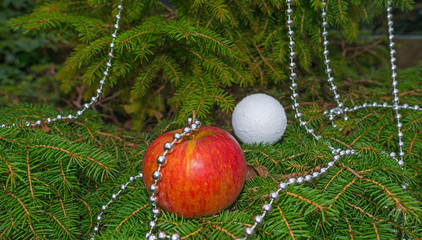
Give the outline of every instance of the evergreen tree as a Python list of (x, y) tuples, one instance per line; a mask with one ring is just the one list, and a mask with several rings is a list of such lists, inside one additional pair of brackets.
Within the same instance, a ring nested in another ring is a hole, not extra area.
[[(0, 109), (0, 124), (19, 123), (15, 128), (0, 128), (0, 239), (87, 239), (100, 209), (129, 177), (141, 171), (143, 155), (150, 142), (163, 132), (181, 127), (181, 122), (194, 110), (198, 111), (198, 117), (206, 122), (215, 104), (222, 110), (230, 111), (234, 103), (230, 87), (264, 87), (285, 86), (287, 57), (284, 2), (275, 0), (195, 1), (172, 1), (169, 7), (159, 1), (126, 0), (111, 73), (107, 83), (109, 91), (122, 91), (137, 118), (141, 119), (150, 105), (165, 101), (159, 93), (175, 96), (162, 104), (177, 110), (177, 118), (162, 120), (151, 133), (123, 132), (112, 125), (105, 124), (95, 112), (89, 111), (76, 120), (58, 122), (37, 128), (24, 127), (23, 122), (47, 118), (59, 114), (52, 107), (23, 104)], [(402, 118), (407, 166), (404, 170), (382, 152), (396, 151), (397, 138), (392, 110), (365, 110), (352, 114), (349, 121), (335, 120), (339, 128), (333, 128), (328, 124), (319, 105), (312, 104), (304, 108), (304, 118), (324, 139), (332, 142), (334, 146), (358, 150), (359, 154), (342, 158), (329, 172), (315, 181), (298, 186), (290, 186), (273, 205), (273, 210), (256, 232), (255, 239), (421, 239), (421, 192), (422, 113), (403, 109)], [(241, 194), (232, 207), (215, 216), (186, 220), (165, 212), (159, 220), (159, 228), (169, 233), (177, 232), (185, 239), (233, 239), (243, 235), (243, 229), (250, 224), (279, 182), (292, 176), (303, 175), (324, 165), (332, 158), (323, 141), (316, 142), (303, 131), (297, 123), (291, 122), (281, 142), (274, 145), (241, 145), (251, 169), (261, 167), (268, 170), (268, 176), (261, 174), (247, 181)], [(31, 14), (11, 20), (14, 27), (35, 33), (42, 32), (54, 33), (58, 39), (76, 44), (58, 76), (64, 90), (70, 91), (83, 80), (90, 87), (85, 96), (91, 96), (105, 68), (113, 20), (118, 1), (61, 1), (42, 1)], [(311, 98), (326, 90), (321, 82), (323, 69), (318, 62), (321, 50), (320, 25), (320, 1), (295, 1), (295, 26), (301, 90)], [(152, 217), (145, 188), (140, 180), (129, 186), (105, 213), (98, 239), (142, 239), (148, 229), (147, 223)], [(364, 67), (347, 56), (334, 61), (333, 68), (339, 78), (347, 76), (358, 80), (368, 78), (372, 81), (363, 83), (367, 88), (357, 94), (353, 86), (346, 100), (349, 105), (368, 100), (391, 100), (387, 80), (389, 75), (386, 67), (376, 71)], [(328, 1), (330, 25), (341, 30), (342, 34), (354, 44), (360, 44), (357, 37), (360, 19), (369, 20), (385, 6), (386, 1)], [(403, 88), (412, 89), (416, 83), (422, 83), (422, 65), (398, 73)], [(402, 101), (422, 105), (420, 89), (402, 93)], [(384, 54), (381, 50), (378, 56), (363, 55), (366, 64), (380, 60)], [(272, 92), (288, 104), (286, 90), (277, 89)], [(401, 9), (408, 9), (411, 3), (404, 1), (393, 1)], [(402, 189), (403, 183), (409, 184), (407, 192)]]

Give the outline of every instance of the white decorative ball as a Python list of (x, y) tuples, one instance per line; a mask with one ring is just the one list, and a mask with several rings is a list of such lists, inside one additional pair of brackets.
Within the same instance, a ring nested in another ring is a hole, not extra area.
[(283, 107), (278, 100), (268, 95), (259, 93), (250, 95), (241, 100), (235, 107), (232, 118), (232, 123), (235, 134), (243, 143), (248, 144), (257, 143), (272, 144), (280, 140), (287, 126), (287, 118)]

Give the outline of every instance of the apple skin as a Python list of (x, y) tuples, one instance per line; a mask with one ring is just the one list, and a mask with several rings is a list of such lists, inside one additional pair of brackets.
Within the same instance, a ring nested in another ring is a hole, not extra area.
[[(161, 169), (162, 176), (158, 183), (158, 190), (157, 194), (158, 204), (160, 208), (168, 212), (173, 213), (180, 217), (187, 218), (192, 218), (213, 215), (229, 207), (236, 199), (243, 187), (246, 175), (246, 162), (243, 152), (235, 138), (225, 131), (217, 127), (203, 126), (196, 132), (189, 136), (185, 136), (182, 142), (176, 143), (171, 151), (166, 156), (166, 163)], [(174, 133), (183, 131), (180, 129), (174, 131), (168, 132), (160, 136), (152, 142), (145, 153), (142, 170), (144, 178), (144, 183), (148, 190), (150, 185), (153, 184), (152, 174), (158, 167), (156, 161), (157, 157), (164, 153), (163, 145), (167, 142), (172, 142)]]

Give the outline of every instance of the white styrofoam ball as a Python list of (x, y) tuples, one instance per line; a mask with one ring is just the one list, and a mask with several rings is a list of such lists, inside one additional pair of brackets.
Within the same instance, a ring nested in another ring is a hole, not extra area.
[(248, 144), (257, 143), (272, 144), (280, 140), (287, 126), (287, 118), (283, 107), (277, 99), (265, 94), (259, 93), (250, 95), (241, 100), (235, 107), (232, 117), (232, 123), (235, 134), (243, 143)]

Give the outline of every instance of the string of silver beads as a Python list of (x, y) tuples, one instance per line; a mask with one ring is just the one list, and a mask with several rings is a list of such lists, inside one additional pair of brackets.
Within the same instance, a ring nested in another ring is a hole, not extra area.
[[(95, 94), (90, 100), (89, 102), (84, 103), (82, 108), (75, 113), (77, 114), (70, 114), (66, 116), (58, 115), (55, 117), (50, 117), (43, 120), (38, 120), (32, 123), (26, 121), (25, 126), (29, 127), (40, 126), (43, 122), (47, 124), (57, 121), (62, 120), (68, 120), (75, 119), (82, 115), (89, 108), (98, 101), (103, 92), (103, 88), (105, 84), (105, 81), (109, 74), (109, 71), (112, 65), (111, 63), (114, 56), (113, 54), (114, 50), (117, 33), (119, 27), (119, 23), (121, 18), (121, 13), (123, 9), (123, 5), (122, 4), (123, 0), (120, 0), (120, 4), (117, 7), (118, 11), (115, 18), (114, 30), (112, 34), (112, 40), (110, 44), (110, 50), (108, 54), (108, 60), (106, 64), (106, 68), (99, 83), (99, 87), (96, 89)], [(1, 124), (0, 127), (5, 128), (12, 128), (17, 126), (16, 122), (9, 125)]]
[[(332, 70), (330, 67), (331, 60), (329, 58), (329, 52), (328, 48), (329, 42), (327, 39), (328, 35), (327, 26), (328, 28), (328, 20), (327, 22), (328, 15), (326, 11), (325, 12), (326, 2), (322, 0), (321, 9), (322, 29), (323, 47), (323, 51), (325, 68), (325, 72), (327, 76), (327, 81), (330, 85), (330, 89), (332, 92), (334, 97), (334, 101), (335, 101), (337, 105), (336, 109), (340, 115), (343, 111), (342, 112), (343, 107), (343, 103), (340, 100), (340, 95), (337, 91), (338, 87), (337, 86), (334, 82), (334, 78), (332, 75)], [(346, 116), (345, 114), (343, 119), (348, 120), (347, 114)], [(334, 124), (333, 119), (329, 120)]]
[[(149, 222), (149, 230), (145, 236), (146, 239), (151, 240), (162, 240), (167, 239), (176, 240), (180, 240), (180, 235), (176, 233), (169, 235), (162, 231), (160, 231), (157, 235), (153, 234), (157, 227), (157, 221), (161, 214), (161, 209), (159, 209), (156, 195), (159, 189), (158, 186), (159, 180), (163, 177), (160, 171), (167, 161), (166, 156), (170, 152), (176, 144), (182, 142), (184, 136), (187, 136), (199, 130), (202, 123), (198, 120), (193, 121), (193, 119), (188, 117), (187, 124), (183, 129), (183, 133), (175, 133), (173, 136), (173, 141), (165, 143), (163, 147), (164, 151), (156, 160), (158, 166), (157, 170), (153, 172), (152, 177), (154, 182), (149, 188), (151, 195), (149, 198), (150, 203), (153, 206), (151, 210), (154, 219)], [(99, 231), (102, 218), (103, 214), (109, 207), (112, 203), (116, 201), (119, 194), (126, 189), (128, 185), (132, 183), (139, 178), (143, 178), (143, 174), (139, 173), (138, 175), (129, 177), (129, 181), (124, 184), (122, 184), (117, 192), (111, 195), (111, 197), (107, 204), (106, 204), (101, 207), (99, 215), (97, 215), (96, 220), (96, 224), (93, 229), (90, 240), (94, 240), (96, 235)]]
[[(346, 113), (363, 108), (372, 107), (378, 107), (393, 108), (396, 112), (396, 118), (399, 123), (400, 116), (398, 112), (399, 108), (407, 109), (420, 110), (418, 105), (410, 106), (406, 104), (398, 105), (399, 100), (397, 95), (398, 91), (395, 87), (398, 83), (395, 81), (396, 73), (395, 75), (396, 66), (392, 67), (393, 88), (394, 100), (394, 104), (390, 105), (387, 103), (377, 104), (379, 103), (365, 104), (365, 103), (360, 106), (355, 106), (349, 109), (339, 102), (340, 96), (337, 92), (337, 87), (334, 83), (334, 79), (331, 75), (332, 71), (329, 66), (330, 62), (328, 55), (329, 53), (326, 27), (328, 26), (327, 17), (325, 10), (326, 3), (322, 0), (322, 12), (323, 40), (325, 64), (326, 68), (327, 80), (331, 86), (331, 90), (338, 107), (324, 113), (328, 116), (334, 127), (336, 127), (333, 121), (336, 116), (344, 114), (344, 120), (348, 120)], [(326, 167), (320, 168), (320, 170), (301, 176), (294, 178), (290, 178), (285, 182), (279, 183), (277, 190), (269, 194), (270, 201), (262, 206), (262, 213), (253, 218), (253, 225), (244, 229), (245, 237), (235, 239), (237, 240), (244, 240), (253, 237), (254, 231), (256, 227), (262, 224), (266, 215), (271, 211), (272, 205), (278, 198), (280, 192), (286, 189), (289, 185), (296, 184), (301, 184), (312, 180), (327, 172), (342, 156), (357, 154), (355, 150), (351, 149), (343, 150), (340, 148), (334, 148), (330, 142), (324, 141), (330, 149), (333, 155), (333, 160), (327, 163)], [(291, 17), (293, 13), (291, 6), (293, 0), (286, 0), (287, 6), (286, 12), (290, 53), (290, 65), (289, 63), (291, 85), (293, 105), (292, 106), (296, 113), (294, 116), (299, 122), (301, 126), (317, 140), (321, 139), (321, 136), (315, 134), (312, 128), (309, 128), (306, 123), (302, 119), (302, 115), (299, 110), (300, 105), (297, 101), (299, 96), (296, 91), (297, 85), (295, 81), (297, 75), (294, 71), (296, 65), (294, 61), (295, 54), (294, 49), (295, 43), (293, 40), (294, 33), (292, 29), (293, 23)], [(397, 159), (395, 153), (385, 154), (396, 160), (399, 165), (403, 167), (404, 165), (402, 148), (400, 147), (400, 154), (401, 159)], [(388, 0), (388, 15), (389, 21), (392, 21), (391, 8), (391, 2)], [(403, 136), (399, 128), (399, 145), (402, 145), (401, 137)], [(389, 31), (389, 38), (392, 42), (392, 30), (390, 26)], [(408, 188), (406, 183), (402, 185), (404, 189)], [(390, 50), (395, 45), (390, 43)], [(390, 62), (394, 63), (393, 58), (393, 56)], [(392, 56), (395, 51), (391, 51)], [(397, 127), (401, 127), (400, 123)]]
[(194, 123), (192, 118), (188, 118), (186, 126), (183, 129), (183, 133), (175, 133), (173, 136), (173, 141), (165, 143), (163, 147), (165, 152), (157, 158), (157, 162), (158, 166), (157, 170), (153, 172), (152, 177), (154, 182), (149, 188), (151, 195), (149, 199), (152, 206), (153, 206), (152, 211), (153, 216), (153, 220), (149, 222), (149, 230), (144, 237), (149, 240), (159, 240), (168, 238), (172, 240), (179, 240), (180, 236), (176, 233), (169, 235), (162, 231), (158, 233), (158, 237), (153, 233), (156, 228), (158, 219), (162, 211), (158, 208), (157, 195), (159, 188), (158, 184), (162, 176), (160, 169), (165, 165), (166, 161), (166, 156), (174, 147), (176, 143), (180, 143), (183, 139), (184, 136), (188, 136), (193, 133), (199, 130), (201, 123), (199, 120), (195, 120)]

